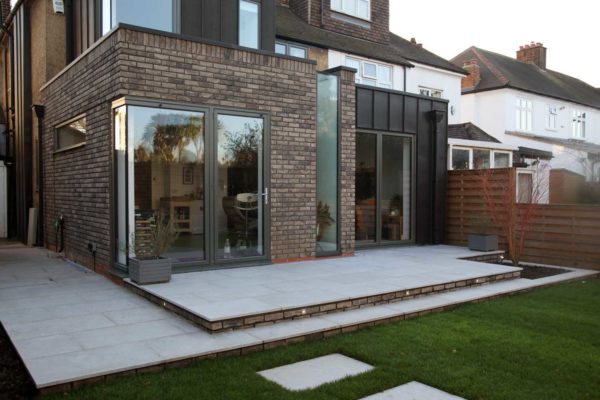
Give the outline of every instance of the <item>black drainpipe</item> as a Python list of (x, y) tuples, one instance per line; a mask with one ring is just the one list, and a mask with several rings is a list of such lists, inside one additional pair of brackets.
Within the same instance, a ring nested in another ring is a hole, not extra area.
[(38, 188), (39, 206), (38, 217), (36, 246), (44, 247), (43, 227), (44, 221), (44, 202), (43, 177), (44, 173), (43, 164), (43, 147), (42, 140), (43, 120), (45, 116), (45, 108), (41, 105), (32, 105), (32, 109), (33, 109), (37, 118), (38, 125), (37, 134), (37, 158), (38, 170), (37, 172)]
[(324, 28), (324, 0), (321, 0), (320, 11), (320, 27), (323, 28)]

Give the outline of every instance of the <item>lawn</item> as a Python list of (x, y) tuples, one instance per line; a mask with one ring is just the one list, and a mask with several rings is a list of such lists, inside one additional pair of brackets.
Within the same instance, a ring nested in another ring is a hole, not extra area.
[[(600, 279), (586, 281), (539, 290), (527, 294), (459, 307), (453, 311), (433, 314), (415, 319), (371, 328), (322, 340), (302, 343), (244, 356), (200, 361), (186, 368), (169, 370), (163, 373), (136, 376), (87, 387), (68, 393), (68, 398), (83, 399), (357, 399), (415, 380), (468, 399), (600, 399)], [(371, 372), (304, 392), (289, 392), (257, 375), (257, 371), (337, 352), (376, 366)]]

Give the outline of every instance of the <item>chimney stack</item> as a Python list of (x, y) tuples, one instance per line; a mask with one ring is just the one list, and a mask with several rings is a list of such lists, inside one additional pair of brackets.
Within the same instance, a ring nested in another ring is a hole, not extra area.
[(472, 59), (463, 61), (463, 68), (470, 74), (467, 76), (462, 78), (461, 85), (461, 89), (472, 89), (476, 87), (479, 83), (481, 79), (480, 72), (480, 67), (476, 59)]
[(530, 62), (536, 65), (542, 69), (546, 69), (546, 54), (547, 50), (542, 43), (537, 42), (531, 42), (531, 43), (519, 47), (519, 51), (518, 49), (516, 55), (517, 60), (524, 62)]

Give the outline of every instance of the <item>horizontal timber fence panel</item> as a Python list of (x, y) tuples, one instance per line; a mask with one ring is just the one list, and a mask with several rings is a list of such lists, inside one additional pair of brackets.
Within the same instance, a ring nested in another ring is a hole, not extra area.
[[(530, 226), (526, 239), (522, 260), (525, 261), (600, 270), (600, 205), (560, 204), (540, 204), (535, 209), (535, 216)], [(446, 240), (448, 244), (466, 246), (469, 234), (478, 233), (500, 233), (491, 221), (483, 190), (482, 172), (473, 170), (471, 171), (448, 171)], [(490, 176), (490, 185), (491, 193), (494, 198), (501, 198), (506, 187), (515, 173), (515, 169), (497, 169)], [(500, 247), (506, 250), (507, 242), (501, 234), (499, 238)], [(524, 207), (520, 207), (518, 212), (523, 212)]]

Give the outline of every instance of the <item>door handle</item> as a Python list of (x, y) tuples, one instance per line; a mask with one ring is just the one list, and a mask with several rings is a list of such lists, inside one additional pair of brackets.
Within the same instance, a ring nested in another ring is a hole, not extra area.
[(264, 199), (264, 204), (267, 205), (268, 205), (269, 199), (269, 190), (268, 188), (264, 188), (262, 195)]

